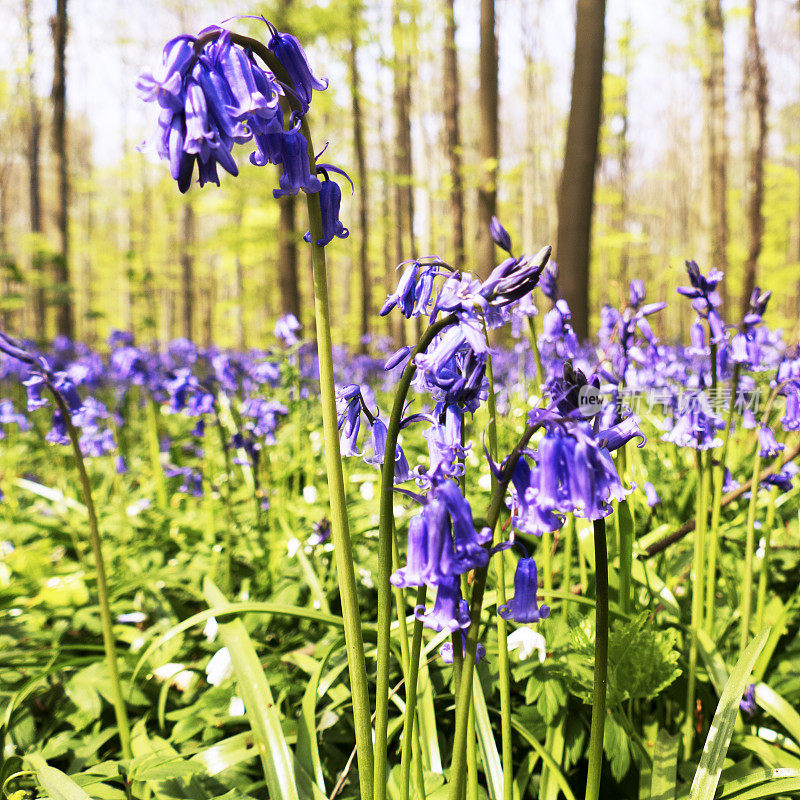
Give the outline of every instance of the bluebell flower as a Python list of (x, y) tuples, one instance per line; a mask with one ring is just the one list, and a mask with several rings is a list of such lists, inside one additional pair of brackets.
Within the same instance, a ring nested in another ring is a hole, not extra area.
[(425, 627), (437, 631), (448, 630), (452, 632), (461, 629), (466, 629), (470, 623), (470, 616), (468, 604), (462, 598), (459, 576), (454, 576), (444, 580), (437, 584), (437, 594), (433, 608), (427, 612), (424, 606), (417, 606), (415, 610), (415, 618), (423, 622)]
[(661, 500), (654, 486), (651, 482), (648, 481), (643, 484), (643, 488), (648, 506), (652, 508), (656, 505), (661, 503)]
[[(30, 429), (30, 423), (23, 413), (17, 413), (11, 400), (3, 398), (0, 402), (0, 426), (5, 426), (11, 424), (16, 425), (22, 432)], [(1, 429), (0, 431), (0, 439), (3, 435)]]
[(503, 619), (511, 619), (520, 623), (534, 623), (547, 618), (550, 613), (550, 608), (545, 605), (539, 606), (537, 598), (538, 588), (538, 573), (534, 558), (521, 558), (517, 564), (514, 580), (514, 596), (507, 604), (499, 607), (498, 612)]
[(338, 420), (338, 426), (340, 431), (341, 455), (345, 457), (360, 455), (357, 445), (357, 440), (361, 424), (362, 400), (360, 387), (355, 384), (349, 384), (336, 390), (336, 401)]
[(532, 471), (523, 454), (518, 460), (512, 473), (508, 504), (511, 511), (511, 525), (519, 531), (527, 535), (540, 536), (545, 532), (550, 532), (560, 529), (565, 521), (565, 517), (559, 514), (551, 508), (545, 507), (537, 501), (538, 494), (533, 485), (533, 478)]
[(719, 343), (724, 340), (724, 326), (717, 310), (721, 303), (721, 299), (716, 287), (724, 276), (723, 272), (717, 269), (712, 269), (705, 277), (700, 271), (699, 267), (695, 261), (685, 261), (686, 267), (691, 287), (678, 287), (677, 292), (692, 299), (692, 306), (697, 313), (708, 322), (712, 342)]
[(490, 224), (490, 233), (493, 240), (497, 246), (509, 253), (511, 255), (512, 244), (510, 235), (500, 222), (496, 216), (492, 216)]
[(515, 302), (534, 289), (549, 259), (552, 250), (551, 246), (546, 246), (534, 256), (524, 256), (520, 259), (508, 258), (495, 268), (480, 288), (480, 294), (495, 306), (502, 306)]
[(274, 335), (284, 344), (290, 347), (298, 344), (299, 340), (297, 333), (301, 330), (301, 325), (293, 313), (288, 313), (278, 318), (274, 330)]
[(785, 449), (785, 444), (778, 443), (772, 430), (767, 426), (763, 424), (759, 428), (758, 432), (759, 454), (760, 458), (773, 458), (778, 455), (781, 451)]
[(272, 34), (268, 46), (286, 70), (293, 83), (295, 95), (304, 107), (308, 108), (312, 98), (312, 90), (322, 91), (328, 87), (328, 80), (316, 78), (312, 72), (306, 56), (297, 38), (291, 34), (278, 32), (272, 24), (267, 22)]
[[(453, 646), (451, 640), (443, 643), (438, 652), (444, 664), (453, 664)], [(476, 652), (475, 663), (479, 663), (486, 657), (486, 649), (479, 641), (476, 645)], [(461, 639), (462, 643), (462, 657), (464, 656), (466, 647), (466, 631), (462, 631)]]
[[(339, 219), (339, 215), (341, 199), (341, 189), (335, 181), (325, 179), (319, 192), (322, 216), (323, 237), (316, 241), (318, 246), (324, 246), (330, 243), (334, 236), (345, 240), (349, 235), (349, 231), (343, 225)], [(307, 231), (304, 237), (304, 241), (311, 242), (311, 232)]]
[(540, 276), (539, 281), (539, 288), (546, 297), (554, 304), (557, 302), (558, 298), (557, 277), (558, 279), (558, 266), (557, 262), (550, 260)]
[(635, 279), (630, 282), (629, 289), (629, 302), (632, 309), (639, 309), (645, 298), (645, 287), (644, 282), (640, 279)]
[(755, 715), (757, 708), (755, 693), (755, 685), (751, 683), (746, 689), (742, 699), (740, 702), (740, 707), (741, 711), (749, 716)]
[(778, 488), (783, 492), (789, 492), (793, 485), (793, 480), (797, 475), (800, 469), (794, 462), (791, 461), (786, 463), (780, 471), (766, 476), (761, 481), (761, 486), (766, 487), (774, 486)]
[(281, 165), (282, 169), (279, 179), (280, 189), (273, 189), (273, 196), (277, 198), (287, 195), (295, 195), (301, 189), (309, 193), (319, 192), (322, 184), (316, 176), (311, 173), (309, 166), (309, 162), (307, 141), (297, 125), (291, 131), (286, 131), (281, 140)]
[(787, 382), (780, 391), (786, 399), (784, 414), (780, 421), (782, 426), (785, 431), (793, 431), (800, 430), (800, 381), (794, 380)]

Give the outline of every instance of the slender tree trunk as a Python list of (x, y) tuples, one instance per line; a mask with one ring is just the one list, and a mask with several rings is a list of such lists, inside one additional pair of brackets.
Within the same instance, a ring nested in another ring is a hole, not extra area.
[(747, 233), (748, 243), (741, 308), (743, 317), (747, 312), (751, 294), (756, 285), (758, 259), (761, 251), (764, 228), (764, 220), (762, 208), (764, 193), (764, 165), (767, 131), (767, 104), (768, 100), (766, 68), (756, 20), (757, 0), (748, 0), (748, 44), (745, 56), (745, 74), (744, 87), (746, 107), (746, 123), (749, 133), (749, 159), (747, 185)]
[(605, 0), (578, 0), (577, 6), (574, 66), (572, 81), (572, 95), (558, 205), (558, 230), (556, 258), (559, 264), (560, 287), (572, 311), (572, 324), (579, 338), (584, 339), (589, 336), (589, 268), (593, 199), (602, 99), (603, 58), (604, 52)]
[[(35, 87), (32, 0), (24, 0), (24, 12), (26, 47), (28, 63), (27, 75), (28, 85), (28, 132), (26, 154), (28, 167), (29, 187), (29, 219), (30, 229), (33, 234), (40, 234), (42, 229), (41, 190), (40, 185), (41, 113)], [(33, 273), (32, 278), (32, 301), (35, 337), (38, 342), (44, 342), (45, 336), (46, 309), (44, 287), (45, 278), (43, 273), (44, 259), (39, 242), (36, 242), (32, 258)]]
[(195, 232), (195, 215), (193, 207), (190, 201), (186, 200), (183, 209), (181, 228), (180, 260), (181, 274), (181, 304), (182, 336), (187, 339), (193, 341), (193, 327), (195, 311), (195, 273), (194, 254)]
[(296, 220), (296, 196), (286, 196), (279, 199), (280, 217), (278, 236), (278, 272), (282, 314), (291, 313), (302, 323), (302, 316), (299, 283)]
[(247, 342), (244, 311), (245, 287), (243, 262), (238, 254), (235, 260), (235, 287), (237, 315), (236, 316), (236, 336), (237, 346), (240, 352), (244, 352), (247, 347)]
[(453, 263), (457, 267), (464, 265), (465, 257), (464, 234), (464, 200), (461, 141), (459, 121), (459, 84), (458, 55), (456, 43), (456, 26), (454, 8), (454, 0), (445, 0), (445, 33), (444, 56), (444, 115), (446, 139), (449, 161), (451, 188), (450, 194), (453, 241)]
[(360, 80), (358, 68), (358, 47), (359, 27), (361, 22), (362, 4), (359, 0), (352, 0), (350, 12), (351, 19), (349, 65), (352, 101), (353, 132), (358, 189), (359, 217), (358, 264), (361, 291), (360, 306), (360, 340), (362, 352), (366, 352), (369, 340), (372, 309), (370, 265), (368, 259), (368, 239), (369, 233), (368, 216), (369, 189), (366, 162)]
[(497, 193), (496, 185), (498, 172), (499, 146), (498, 108), (498, 49), (495, 25), (495, 0), (481, 0), (480, 11), (479, 92), (479, 102), (481, 111), (479, 152), (482, 164), (481, 183), (478, 192), (478, 222), (476, 259), (479, 271), (487, 275), (496, 263), (495, 246), (491, 237), (489, 227), (492, 216), (496, 215)]
[[(703, 77), (703, 123), (704, 183), (705, 207), (708, 242), (708, 266), (725, 270), (727, 266), (728, 229), (726, 196), (727, 192), (727, 154), (725, 94), (724, 37), (724, 23), (720, 0), (705, 0), (703, 9), (705, 54)], [(720, 286), (723, 310), (727, 304), (727, 282), (723, 281)]]
[(58, 181), (58, 197), (57, 222), (60, 235), (60, 250), (54, 262), (54, 275), (57, 286), (57, 316), (56, 320), (58, 333), (72, 339), (74, 335), (74, 321), (70, 281), (69, 252), (69, 172), (66, 130), (66, 46), (68, 30), (67, 0), (56, 0), (56, 13), (51, 19), (51, 24), (54, 47), (54, 68), (52, 98), (53, 108), (53, 143)]
[[(622, 93), (620, 99), (620, 116), (621, 122), (618, 145), (619, 181), (619, 189), (620, 193), (618, 230), (622, 230), (627, 237), (628, 229), (629, 199), (629, 173), (630, 149), (628, 137), (629, 127), (629, 88), (631, 76), (633, 55), (632, 44), (632, 22), (629, 16), (623, 24), (623, 30), (619, 43), (622, 60)], [(624, 239), (621, 245), (619, 266), (621, 283), (624, 291), (627, 287), (630, 279), (629, 272), (630, 250), (629, 243)]]

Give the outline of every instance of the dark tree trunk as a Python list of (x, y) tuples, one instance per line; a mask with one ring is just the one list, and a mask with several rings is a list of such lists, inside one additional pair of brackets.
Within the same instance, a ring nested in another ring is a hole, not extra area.
[(291, 195), (280, 198), (279, 204), (280, 210), (280, 216), (278, 236), (278, 272), (282, 314), (292, 314), (302, 323), (300, 291), (299, 286), (296, 220), (296, 197)]
[(444, 78), (443, 82), (444, 94), (444, 115), (446, 138), (449, 160), (451, 187), (451, 211), (453, 231), (453, 264), (458, 267), (463, 267), (465, 258), (464, 235), (464, 202), (461, 143), (459, 123), (459, 78), (456, 39), (456, 27), (454, 9), (454, 0), (445, 0), (445, 11)]
[[(41, 188), (40, 184), (41, 112), (35, 88), (32, 0), (24, 0), (25, 35), (28, 64), (28, 111), (29, 123), (26, 152), (29, 182), (29, 221), (31, 233), (38, 234), (42, 232)], [(43, 273), (44, 259), (38, 242), (32, 256), (33, 276), (32, 274), (34, 328), (35, 336), (38, 342), (44, 342), (45, 336), (46, 309), (44, 288), (45, 278)]]
[(182, 336), (193, 341), (193, 332), (195, 297), (195, 274), (194, 253), (195, 231), (195, 214), (191, 202), (186, 201), (183, 210), (180, 241), (181, 293), (181, 306)]
[(56, 284), (57, 310), (56, 323), (58, 333), (72, 339), (74, 335), (74, 325), (70, 278), (69, 257), (69, 183), (66, 123), (66, 46), (68, 31), (67, 0), (56, 0), (56, 13), (51, 19), (51, 24), (54, 47), (54, 67), (52, 96), (53, 112), (53, 128), (52, 133), (58, 183), (57, 225), (60, 235), (60, 250), (54, 261), (54, 276)]
[(748, 127), (749, 157), (747, 188), (747, 229), (748, 245), (745, 269), (742, 302), (742, 316), (747, 313), (751, 294), (756, 285), (758, 259), (760, 255), (764, 230), (764, 220), (762, 208), (764, 193), (764, 165), (767, 131), (767, 74), (756, 19), (756, 0), (749, 0), (748, 33), (748, 44), (745, 56), (745, 73), (744, 88), (746, 96), (746, 123)]
[[(727, 189), (727, 144), (725, 131), (726, 117), (724, 89), (725, 79), (724, 54), (724, 23), (720, 0), (705, 0), (703, 11), (705, 54), (702, 79), (703, 103), (704, 201), (708, 238), (708, 268), (727, 269), (728, 226), (726, 197)], [(727, 281), (720, 284), (723, 311), (727, 304)]]
[(556, 257), (559, 264), (560, 288), (572, 311), (572, 323), (579, 338), (584, 339), (589, 336), (589, 268), (593, 199), (601, 111), (604, 44), (605, 0), (578, 0), (572, 93), (564, 160), (558, 200), (558, 231)]
[(479, 273), (488, 274), (496, 262), (495, 248), (489, 229), (491, 219), (496, 213), (496, 185), (498, 170), (499, 146), (498, 115), (498, 50), (496, 33), (494, 0), (481, 0), (480, 13), (479, 92), (480, 116), (480, 156), (482, 164), (481, 182), (478, 192), (478, 221), (476, 261)]
[(372, 311), (370, 266), (368, 259), (368, 178), (367, 174), (361, 98), (360, 78), (358, 68), (358, 46), (359, 26), (361, 18), (361, 0), (353, 0), (350, 11), (351, 19), (349, 65), (352, 99), (353, 132), (358, 190), (359, 218), (358, 265), (359, 270), (361, 294), (360, 303), (360, 338), (362, 351), (366, 351), (368, 344)]

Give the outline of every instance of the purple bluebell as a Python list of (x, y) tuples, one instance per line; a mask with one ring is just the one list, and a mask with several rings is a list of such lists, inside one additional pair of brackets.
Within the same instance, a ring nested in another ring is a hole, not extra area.
[(515, 302), (534, 289), (549, 259), (552, 250), (551, 246), (546, 246), (534, 256), (524, 256), (520, 259), (508, 258), (495, 268), (480, 288), (480, 294), (488, 300), (493, 306), (502, 306)]
[[(324, 246), (330, 243), (334, 237), (344, 239), (349, 236), (349, 231), (343, 225), (339, 219), (341, 196), (341, 189), (335, 181), (329, 180), (323, 180), (319, 193), (322, 216), (323, 236), (316, 242), (318, 246)], [(311, 242), (311, 232), (307, 231), (304, 237), (304, 241)]]
[(717, 269), (711, 269), (706, 277), (701, 273), (699, 267), (695, 261), (685, 261), (686, 267), (691, 287), (678, 287), (677, 292), (692, 299), (692, 306), (699, 316), (707, 320), (709, 326), (712, 342), (719, 343), (724, 340), (724, 326), (717, 310), (721, 303), (721, 299), (716, 287), (723, 278), (725, 273)]
[(356, 384), (349, 384), (336, 390), (336, 400), (338, 420), (338, 426), (340, 431), (341, 455), (345, 457), (360, 455), (357, 445), (358, 434), (360, 430), (362, 409), (362, 399), (360, 387)]
[(297, 125), (291, 130), (285, 132), (281, 142), (281, 165), (282, 169), (279, 179), (280, 189), (273, 189), (273, 196), (277, 198), (287, 195), (296, 195), (300, 189), (308, 193), (315, 193), (320, 191), (322, 185), (318, 178), (310, 172), (307, 140)]
[(287, 313), (278, 318), (274, 330), (274, 334), (278, 340), (287, 346), (291, 347), (299, 343), (298, 333), (302, 327), (293, 313)]
[(511, 619), (520, 623), (535, 623), (547, 618), (550, 613), (550, 608), (545, 605), (539, 606), (537, 598), (538, 588), (538, 573), (534, 558), (520, 558), (517, 564), (514, 580), (514, 596), (507, 604), (499, 607), (498, 612), (503, 619)]
[(536, 489), (532, 485), (532, 471), (524, 455), (518, 459), (512, 474), (508, 504), (511, 511), (511, 525), (522, 533), (529, 535), (540, 536), (545, 532), (550, 532), (560, 529), (566, 520), (564, 516), (538, 502)]
[(783, 492), (788, 492), (793, 487), (793, 480), (797, 475), (800, 469), (795, 463), (790, 461), (786, 463), (780, 471), (766, 476), (761, 481), (761, 486), (766, 487), (774, 486), (778, 488)]
[(498, 247), (512, 255), (512, 244), (510, 235), (500, 222), (496, 216), (492, 216), (490, 224), (490, 233), (493, 240)]
[(293, 84), (294, 93), (306, 110), (311, 102), (313, 90), (322, 91), (328, 87), (328, 79), (317, 79), (312, 72), (306, 56), (297, 38), (291, 34), (279, 32), (271, 23), (267, 22), (272, 34), (268, 45), (287, 72)]
[(648, 481), (643, 484), (643, 488), (648, 506), (652, 508), (662, 502), (654, 486), (651, 482)]
[[(438, 652), (444, 664), (453, 664), (453, 646), (451, 641), (443, 643)], [(476, 645), (476, 653), (475, 662), (480, 663), (486, 657), (486, 649), (479, 641)], [(464, 656), (466, 648), (466, 631), (462, 631), (461, 639), (462, 643), (462, 657)]]
[(415, 618), (423, 622), (424, 627), (437, 631), (448, 630), (452, 632), (469, 627), (470, 621), (469, 607), (466, 601), (462, 599), (459, 576), (454, 576), (437, 583), (437, 595), (432, 609), (426, 610), (424, 606), (417, 606), (415, 610)]
[(740, 708), (743, 713), (749, 716), (755, 715), (757, 708), (755, 693), (755, 685), (751, 683), (746, 689), (742, 699), (740, 702)]
[(785, 445), (778, 442), (771, 428), (763, 424), (759, 426), (758, 434), (759, 456), (766, 459), (773, 458), (785, 449)]

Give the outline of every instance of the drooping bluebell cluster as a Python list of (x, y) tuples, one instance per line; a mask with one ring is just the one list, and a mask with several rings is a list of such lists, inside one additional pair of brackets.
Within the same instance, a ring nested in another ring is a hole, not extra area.
[[(265, 54), (258, 43), (216, 25), (202, 30), (197, 37), (182, 34), (169, 41), (164, 48), (161, 70), (142, 72), (136, 86), (142, 100), (159, 104), (158, 132), (152, 143), (159, 157), (169, 161), (171, 174), (181, 192), (189, 191), (196, 169), (200, 186), (210, 182), (219, 185), (218, 166), (230, 174), (238, 176), (238, 166), (233, 154), (233, 144), (252, 143), (251, 162), (255, 166), (280, 165), (279, 186), (273, 193), (275, 198), (299, 192), (319, 193), (322, 211), (323, 235), (316, 241), (322, 247), (335, 237), (344, 238), (349, 234), (339, 220), (341, 189), (329, 178), (328, 171), (341, 172), (335, 166), (318, 164), (301, 127), (315, 91), (327, 89), (327, 81), (315, 77), (296, 36), (280, 32), (264, 18), (271, 34)], [(272, 58), (271, 65), (261, 59)]]

